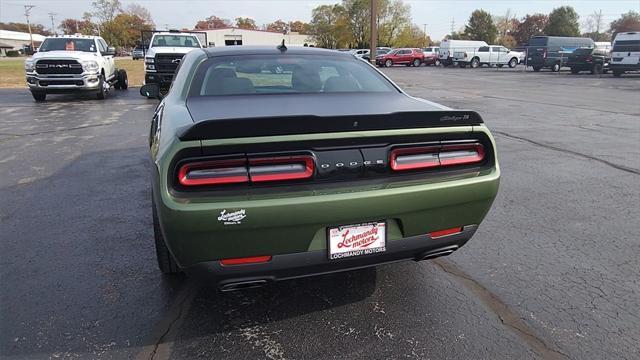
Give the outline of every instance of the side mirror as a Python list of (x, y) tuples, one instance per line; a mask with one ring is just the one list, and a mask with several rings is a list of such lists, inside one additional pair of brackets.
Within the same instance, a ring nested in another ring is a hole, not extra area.
[(162, 96), (160, 92), (159, 86), (156, 84), (144, 84), (140, 89), (140, 94), (145, 97), (150, 98), (162, 99)]
[(114, 47), (107, 47), (107, 51), (103, 54), (105, 55), (109, 55), (114, 56), (116, 52)]

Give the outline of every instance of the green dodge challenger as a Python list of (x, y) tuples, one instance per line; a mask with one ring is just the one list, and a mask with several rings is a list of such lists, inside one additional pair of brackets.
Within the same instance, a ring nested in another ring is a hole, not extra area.
[[(224, 291), (261, 286), (274, 281), (360, 268), (404, 260), (423, 260), (451, 254), (471, 238), (490, 208), (498, 190), (500, 174), (494, 140), (477, 112), (453, 110), (425, 100), (411, 97), (371, 65), (346, 53), (315, 48), (257, 47), (242, 46), (191, 50), (182, 60), (171, 89), (155, 110), (150, 132), (154, 233), (159, 266), (163, 273), (185, 272), (206, 277)], [(147, 96), (157, 96), (158, 88), (147, 84), (140, 91)]]

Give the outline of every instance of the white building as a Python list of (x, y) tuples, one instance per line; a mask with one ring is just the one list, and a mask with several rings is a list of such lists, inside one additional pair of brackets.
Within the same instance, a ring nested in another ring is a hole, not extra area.
[[(24, 45), (30, 45), (31, 43), (30, 37), (29, 33), (19, 32), (4, 30), (0, 30), (0, 42), (5, 46), (11, 46), (11, 48), (5, 50), (18, 50), (22, 49)], [(32, 33), (34, 45), (37, 48), (43, 42), (46, 37), (42, 35), (33, 33)]]
[(304, 35), (293, 32), (286, 34), (280, 32), (276, 32), (260, 30), (252, 30), (231, 27), (227, 28), (221, 28), (209, 30), (193, 30), (196, 31), (202, 31), (207, 33), (208, 46), (254, 45), (270, 45), (277, 46), (284, 39), (286, 45), (296, 46), (311, 45), (315, 45), (315, 42), (311, 39), (309, 35)]

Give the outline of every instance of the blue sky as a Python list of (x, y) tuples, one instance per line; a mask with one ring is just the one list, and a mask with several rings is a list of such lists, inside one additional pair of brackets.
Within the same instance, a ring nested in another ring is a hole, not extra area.
[[(630, 10), (640, 11), (640, 0), (584, 0), (580, 1), (552, 0), (511, 1), (505, 0), (451, 0), (447, 1), (435, 0), (404, 0), (411, 6), (413, 22), (422, 27), (426, 24), (427, 31), (433, 39), (440, 39), (450, 32), (452, 19), (457, 29), (462, 27), (474, 9), (481, 8), (495, 15), (502, 15), (509, 9), (519, 17), (536, 12), (549, 13), (553, 8), (565, 5), (573, 6), (584, 21), (591, 12), (602, 10), (606, 24)], [(158, 28), (168, 26), (172, 28), (193, 27), (197, 20), (212, 14), (220, 17), (232, 19), (239, 16), (248, 16), (254, 18), (258, 24), (268, 23), (277, 19), (310, 21), (311, 9), (322, 4), (332, 4), (340, 1), (310, 0), (142, 0), (135, 1), (121, 0), (124, 5), (134, 2), (146, 6), (151, 12)], [(83, 11), (91, 11), (91, 0), (0, 0), (0, 22), (24, 22), (24, 4), (32, 4), (36, 6), (31, 12), (32, 21), (50, 26), (49, 12), (55, 12), (56, 25), (62, 18), (82, 16)]]

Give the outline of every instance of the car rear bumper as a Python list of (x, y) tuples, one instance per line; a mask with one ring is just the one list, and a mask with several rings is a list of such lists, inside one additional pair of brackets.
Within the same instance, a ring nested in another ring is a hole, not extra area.
[(425, 260), (448, 255), (463, 246), (473, 235), (477, 229), (478, 225), (468, 225), (463, 227), (462, 232), (434, 239), (427, 234), (400, 239), (386, 242), (386, 252), (335, 260), (330, 260), (326, 249), (306, 252), (277, 255), (273, 256), (270, 261), (264, 263), (226, 266), (217, 261), (209, 261), (197, 263), (184, 269), (187, 274), (207, 283), (219, 286), (221, 290), (227, 291), (250, 287), (262, 286), (271, 282), (290, 279), (358, 269), (406, 260)]

